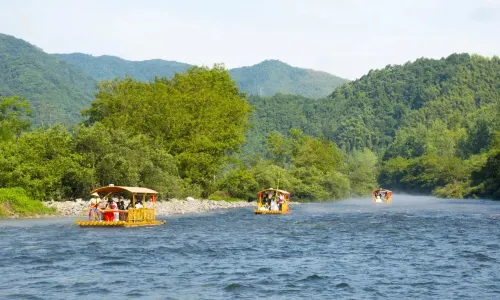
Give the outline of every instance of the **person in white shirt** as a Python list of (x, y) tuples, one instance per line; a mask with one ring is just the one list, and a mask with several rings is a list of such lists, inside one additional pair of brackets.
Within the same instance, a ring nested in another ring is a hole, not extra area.
[[(115, 201), (114, 199), (113, 199), (110, 206), (111, 209), (116, 210), (118, 209), (118, 205)], [(114, 212), (114, 217), (113, 221), (119, 221), (120, 219), (119, 212)]]
[(270, 210), (278, 210), (278, 205), (276, 199), (277, 198), (273, 198), (271, 201)]

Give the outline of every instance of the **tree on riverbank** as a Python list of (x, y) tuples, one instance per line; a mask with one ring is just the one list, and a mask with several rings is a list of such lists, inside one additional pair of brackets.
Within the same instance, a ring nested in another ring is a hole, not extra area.
[[(16, 143), (1, 143), (0, 163), (3, 167), (0, 171), (1, 187), (23, 186), (36, 199), (60, 199), (86, 196), (91, 189), (97, 186), (112, 183), (123, 185), (146, 185), (159, 190), (164, 197), (173, 197), (187, 194), (195, 196), (206, 195), (213, 189), (214, 178), (225, 165), (231, 153), (236, 152), (244, 141), (244, 134), (248, 126), (247, 114), (251, 110), (244, 97), (238, 90), (225, 69), (218, 65), (213, 68), (192, 68), (183, 74), (178, 74), (171, 79), (158, 78), (152, 83), (137, 82), (129, 78), (101, 83), (96, 99), (84, 114), (90, 118), (86, 126), (79, 126), (71, 133), (59, 126), (46, 130), (38, 129), (26, 132), (18, 138)], [(8, 133), (16, 129), (13, 114), (6, 112), (3, 117), (2, 132)], [(1, 102), (3, 107), (13, 107), (17, 109), (21, 104), (12, 103), (12, 99), (8, 98)]]
[(14, 96), (12, 97), (6, 97), (4, 98), (0, 97), (0, 142), (5, 142), (13, 139), (19, 137), (22, 132), (26, 130), (31, 126), (30, 122), (28, 118), (30, 116), (31, 112), (28, 101), (18, 96)]
[(377, 160), (374, 154), (367, 149), (363, 152), (347, 155), (338, 149), (335, 144), (326, 140), (305, 135), (301, 131), (293, 129), (286, 138), (275, 132), (270, 132), (267, 141), (267, 160), (262, 157), (258, 157), (249, 160), (229, 173), (222, 182), (219, 188), (239, 197), (253, 199), (259, 189), (272, 187), (285, 189), (291, 193), (296, 201), (320, 201), (341, 199), (353, 195), (363, 195), (370, 193), (375, 184), (376, 171), (375, 167)]
[(160, 142), (160, 146), (177, 159), (180, 176), (190, 184), (199, 185), (205, 192), (213, 183), (213, 178), (225, 164), (229, 155), (238, 150), (245, 140), (244, 135), (248, 125), (247, 115), (251, 108), (232, 80), (228, 72), (220, 64), (211, 69), (195, 67), (182, 74), (178, 73), (172, 79), (158, 78), (152, 83), (137, 82), (130, 78), (101, 83), (96, 99), (85, 113), (89, 118), (90, 123), (100, 122), (107, 128), (121, 129), (132, 134), (142, 134)]

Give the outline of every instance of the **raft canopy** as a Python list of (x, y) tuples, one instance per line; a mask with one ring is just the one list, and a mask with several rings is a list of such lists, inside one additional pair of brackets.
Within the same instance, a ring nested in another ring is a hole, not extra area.
[(140, 187), (136, 187), (116, 186), (106, 186), (95, 189), (90, 193), (113, 193), (128, 192), (134, 194), (159, 194), (156, 191), (148, 188)]
[(385, 193), (390, 196), (391, 194), (392, 196), (392, 192), (391, 190), (383, 189), (377, 189), (373, 191), (373, 195), (375, 195), (379, 193)]
[(265, 192), (267, 192), (272, 191), (277, 192), (288, 195), (291, 194), (287, 191), (278, 189), (271, 188), (267, 188), (269, 189), (266, 189), (259, 191), (259, 194)]

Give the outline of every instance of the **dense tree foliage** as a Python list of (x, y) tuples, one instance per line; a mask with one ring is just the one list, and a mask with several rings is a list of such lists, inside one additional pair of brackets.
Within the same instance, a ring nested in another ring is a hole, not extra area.
[[(162, 197), (205, 196), (212, 198), (228, 198), (253, 199), (258, 190), (267, 187), (287, 188), (299, 199), (318, 200), (339, 199), (351, 193), (350, 177), (354, 178), (346, 165), (346, 156), (330, 141), (305, 135), (299, 130), (291, 129), (287, 136), (272, 131), (266, 139), (266, 155), (240, 160), (234, 155), (245, 141), (244, 136), (249, 125), (248, 118), (251, 108), (225, 69), (217, 65), (213, 68), (191, 68), (185, 73), (175, 75), (172, 79), (158, 78), (149, 83), (136, 81), (130, 78), (103, 82), (99, 85), (95, 101), (84, 113), (88, 121), (70, 131), (60, 125), (48, 129), (38, 128), (28, 130), (26, 102), (19, 98), (1, 98), (2, 116), (2, 132), (9, 133), (0, 145), (0, 188), (22, 187), (34, 199), (63, 199), (85, 197), (93, 188), (111, 183), (120, 185), (147, 186), (158, 190)], [(362, 176), (356, 176), (359, 185), (369, 185)], [(357, 166), (363, 168), (364, 160), (358, 160)]]
[(171, 79), (158, 79), (151, 83), (136, 82), (130, 78), (103, 83), (99, 87), (97, 98), (86, 113), (89, 117), (90, 123), (101, 122), (108, 128), (117, 128), (133, 134), (144, 134), (161, 142), (162, 146), (179, 161), (179, 170), (183, 178), (190, 179), (192, 183), (201, 185), (206, 190), (213, 182), (213, 178), (224, 165), (229, 154), (238, 150), (244, 142), (244, 134), (248, 126), (247, 116), (250, 107), (240, 93), (227, 71), (220, 66), (216, 66), (212, 69), (194, 67), (182, 74), (177, 74)]
[(100, 124), (96, 124), (90, 127), (80, 126), (72, 136), (67, 130), (60, 126), (45, 130), (38, 129), (24, 134), (14, 143), (0, 143), (0, 187), (23, 187), (34, 199), (64, 199), (86, 197), (93, 188), (112, 183), (128, 186), (147, 186), (156, 189), (166, 197), (178, 196), (184, 194), (183, 182), (178, 175), (176, 160), (164, 150), (156, 146), (154, 141), (143, 135), (131, 135), (117, 129), (109, 129)]
[(11, 97), (0, 97), (0, 141), (7, 141), (13, 139), (11, 138), (19, 137), (21, 133), (29, 128), (31, 124), (28, 118), (30, 116), (31, 112), (29, 105), (29, 102), (18, 96)]
[[(256, 193), (259, 189), (271, 187), (285, 189), (291, 192), (296, 200), (305, 200), (320, 201), (340, 199), (352, 194), (350, 181), (345, 157), (334, 144), (324, 139), (319, 139), (304, 135), (301, 131), (292, 129), (287, 138), (276, 132), (271, 132), (266, 141), (267, 154), (269, 161), (261, 156), (250, 158), (242, 165), (230, 172), (226, 179), (221, 184), (218, 188), (231, 193), (232, 185), (226, 180), (231, 179), (231, 184), (239, 183), (237, 189), (240, 197), (244, 196), (249, 199), (254, 198)], [(361, 177), (358, 183), (364, 185), (368, 184)], [(359, 167), (366, 167), (362, 162)], [(247, 182), (246, 186), (240, 182)]]
[(95, 90), (95, 81), (78, 69), (63, 61), (51, 55), (45, 53), (40, 49), (22, 40), (0, 33), (0, 97), (20, 95), (30, 102), (33, 111), (32, 120), (33, 124), (45, 126), (59, 122), (67, 124), (73, 124), (79, 122), (81, 118), (79, 111), (88, 106)]
[[(428, 61), (427, 65), (441, 66), (444, 61), (448, 67), (442, 67), (441, 78), (436, 84), (423, 86), (418, 108), (409, 112), (402, 118), (393, 140), (384, 155), (386, 161), (381, 174), (381, 183), (420, 191), (433, 192), (439, 196), (460, 198), (465, 197), (489, 197), (498, 198), (498, 193), (493, 184), (495, 173), (490, 167), (495, 164), (495, 156), (499, 148), (494, 142), (500, 130), (498, 108), (500, 104), (500, 89), (498, 85), (500, 78), (500, 61), (497, 57), (490, 59), (477, 56), (461, 55), (454, 55), (438, 62)], [(393, 168), (394, 162), (397, 162), (398, 168)]]

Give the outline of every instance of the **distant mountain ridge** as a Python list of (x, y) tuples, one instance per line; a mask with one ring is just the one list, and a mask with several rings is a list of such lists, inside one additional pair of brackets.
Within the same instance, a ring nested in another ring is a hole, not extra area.
[[(287, 94), (294, 94), (312, 98), (319, 98), (328, 96), (338, 86), (349, 81), (325, 72), (294, 67), (278, 60), (266, 60), (258, 64), (248, 67), (234, 68), (229, 70), (232, 77), (236, 82), (241, 91), (254, 95), (267, 96), (272, 96), (278, 93)], [(152, 81), (155, 76), (171, 78), (178, 72), (183, 72), (193, 65), (178, 62), (158, 59), (141, 61), (131, 61), (113, 56), (95, 56), (79, 53), (53, 54), (59, 58), (77, 67), (93, 78), (98, 81), (128, 76), (141, 81)]]
[[(56, 123), (71, 125), (82, 121), (81, 110), (87, 108), (94, 97), (98, 81), (128, 76), (140, 81), (152, 81), (155, 76), (171, 78), (175, 73), (182, 72), (193, 65), (184, 63), (157, 59), (134, 62), (111, 56), (102, 56), (96, 57), (82, 53), (64, 54), (48, 54), (38, 47), (18, 38), (0, 33), (0, 97), (18, 95), (28, 99), (33, 109), (32, 123), (44, 126)], [(272, 96), (278, 93), (302, 95), (311, 98), (319, 98), (328, 96), (339, 85), (348, 80), (323, 72), (293, 67), (278, 60), (267, 60), (253, 66), (231, 69), (230, 73), (242, 92), (246, 92), (251, 95)]]
[(232, 77), (237, 83), (240, 89), (252, 95), (267, 96), (272, 96), (278, 93), (287, 94), (298, 95), (311, 98), (320, 98), (325, 97), (331, 93), (336, 87), (348, 81), (348, 80), (335, 76), (325, 72), (306, 69), (291, 66), (278, 60), (267, 60), (249, 67), (234, 68), (229, 71)]
[(172, 78), (176, 73), (183, 72), (192, 65), (180, 62), (157, 59), (141, 61), (130, 61), (114, 56), (93, 56), (88, 54), (78, 53), (72, 53), (70, 54), (54, 54), (54, 55), (72, 65), (79, 68), (95, 80), (97, 81), (108, 80), (128, 75), (137, 80), (144, 81), (152, 81), (156, 76)]
[(54, 56), (44, 52), (39, 48), (23, 40), (4, 34), (0, 34), (0, 96), (20, 95), (29, 100), (33, 109), (33, 123), (38, 124), (61, 122), (69, 124), (77, 122), (80, 118), (80, 110), (88, 106), (93, 97), (95, 86), (95, 81), (77, 68)]

